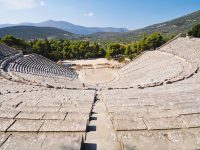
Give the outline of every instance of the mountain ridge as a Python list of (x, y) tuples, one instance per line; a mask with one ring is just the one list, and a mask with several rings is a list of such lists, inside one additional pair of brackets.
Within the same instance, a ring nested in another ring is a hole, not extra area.
[[(130, 42), (138, 40), (142, 37), (145, 32), (147, 35), (151, 34), (155, 32), (159, 32), (166, 36), (174, 36), (180, 33), (185, 33), (191, 29), (194, 25), (199, 24), (200, 24), (200, 10), (183, 16), (178, 18), (173, 19), (165, 22), (159, 23), (135, 30), (126, 32), (98, 32), (87, 35), (68, 34), (68, 36), (63, 38), (73, 39), (84, 40), (86, 40), (104, 43), (113, 42)], [(55, 37), (60, 37), (62, 38), (63, 36), (60, 36), (60, 34), (56, 35), (57, 33), (56, 31), (55, 33)], [(6, 28), (1, 28), (0, 31), (5, 29)], [(63, 33), (67, 31), (62, 30), (62, 34)], [(29, 39), (28, 38), (24, 36), (25, 39)], [(53, 19), (51, 23), (54, 23)], [(57, 28), (53, 28), (54, 31)], [(30, 25), (35, 25), (33, 24), (27, 24)], [(35, 33), (32, 32), (33, 36)], [(7, 32), (11, 34), (13, 33), (9, 32)], [(22, 24), (26, 24), (28, 23), (24, 23)], [(44, 24), (42, 25), (45, 25), (45, 21)], [(64, 24), (66, 23), (65, 21)]]
[(59, 29), (50, 27), (44, 27), (26, 26), (14, 26), (10, 27), (0, 28), (0, 37), (2, 37), (6, 35), (10, 35), (27, 40), (44, 39), (62, 38), (69, 39), (75, 39), (79, 38), (79, 36), (75, 34)]
[(77, 25), (64, 21), (47, 20), (39, 23), (31, 23), (27, 22), (16, 24), (6, 24), (0, 25), (0, 29), (2, 27), (22, 26), (28, 26), (45, 27), (51, 27), (60, 29), (66, 31), (76, 34), (85, 35), (87, 35), (100, 32), (125, 32), (129, 31), (128, 29), (124, 28), (106, 27), (86, 27), (78, 25)]
[(163, 34), (169, 36), (167, 35), (172, 36), (181, 33), (185, 33), (191, 29), (194, 25), (199, 24), (200, 24), (200, 10), (199, 10), (192, 13), (167, 21), (160, 23), (155, 24), (139, 29), (122, 33), (96, 33), (92, 34), (87, 37), (88, 40), (107, 41), (115, 41), (128, 42), (137, 40), (142, 37), (144, 33), (148, 34), (148, 35), (153, 33), (155, 32), (159, 32)]

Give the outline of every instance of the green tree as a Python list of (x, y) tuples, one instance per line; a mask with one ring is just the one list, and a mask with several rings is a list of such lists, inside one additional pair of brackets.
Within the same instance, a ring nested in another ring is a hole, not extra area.
[(25, 53), (25, 51), (29, 46), (24, 40), (17, 38), (16, 38), (11, 35), (5, 35), (0, 41), (5, 44), (16, 49), (21, 50)]
[(199, 24), (195, 26), (187, 33), (190, 35), (190, 36), (199, 38), (200, 36), (200, 24)]
[(46, 40), (36, 40), (34, 44), (33, 45), (33, 52), (41, 55), (48, 58), (50, 51), (50, 45), (48, 41)]
[(117, 43), (112, 43), (108, 45), (106, 57), (110, 59), (113, 58), (113, 59), (117, 59), (122, 56), (124, 55), (126, 47), (125, 49), (125, 46)]
[(125, 56), (128, 56), (132, 54), (131, 45), (126, 45)]
[(155, 49), (160, 46), (164, 43), (162, 35), (159, 33), (158, 32), (151, 34), (146, 40), (146, 41), (148, 48), (153, 49)]

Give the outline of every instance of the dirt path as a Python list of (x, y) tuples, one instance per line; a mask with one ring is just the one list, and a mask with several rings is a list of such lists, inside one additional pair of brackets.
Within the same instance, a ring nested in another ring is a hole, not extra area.
[(98, 93), (97, 91), (97, 100), (94, 105), (93, 111), (89, 125), (88, 130), (86, 137), (86, 145), (85, 149), (90, 150), (108, 150), (106, 149), (113, 150), (120, 150), (120, 146), (117, 140), (116, 132), (115, 131), (112, 123), (107, 112), (105, 104), (102, 98), (101, 97), (101, 93)]

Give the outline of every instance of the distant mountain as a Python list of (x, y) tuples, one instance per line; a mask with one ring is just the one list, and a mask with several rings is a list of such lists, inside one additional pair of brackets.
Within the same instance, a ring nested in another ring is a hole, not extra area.
[(13, 24), (0, 24), (0, 28), (9, 27), (16, 26)]
[(58, 38), (75, 39), (79, 37), (79, 36), (74, 34), (60, 29), (49, 27), (43, 27), (25, 26), (12, 26), (14, 27), (10, 27), (0, 28), (0, 37), (2, 37), (9, 34), (10, 35), (12, 35), (16, 37), (28, 40), (39, 39), (43, 39), (47, 38), (48, 39), (54, 38)]
[(165, 35), (175, 35), (179, 33), (184, 33), (191, 29), (194, 25), (199, 24), (200, 24), (200, 11), (196, 11), (196, 12), (189, 14), (185, 16), (181, 17), (165, 22), (157, 24), (152, 25), (144, 28), (127, 32), (123, 33), (102, 33), (98, 33), (92, 34), (86, 37), (86, 39), (96, 41), (115, 41), (128, 42), (132, 41), (137, 40), (142, 37), (143, 33), (150, 34), (156, 32), (160, 32), (164, 34)]
[[(94, 33), (103, 32), (126, 32), (129, 30), (125, 28), (103, 27), (87, 27), (76, 25), (73, 24), (68, 22), (63, 21), (59, 21), (49, 20), (39, 23), (24, 23), (16, 24), (15, 26), (21, 25), (25, 26), (29, 26), (44, 27), (52, 27), (56, 28), (73, 33), (75, 34), (86, 35)], [(13, 26), (13, 24), (3, 24), (5, 25), (0, 25), (0, 26), (7, 27)]]
[[(149, 34), (156, 32), (160, 32), (164, 34), (165, 35), (175, 35), (179, 33), (184, 33), (191, 29), (194, 25), (199, 24), (200, 24), (200, 10), (185, 16), (181, 17), (165, 22), (157, 24), (152, 25), (141, 29), (131, 31), (127, 31), (127, 29), (121, 28), (104, 28), (86, 27), (74, 25), (70, 23), (61, 21), (55, 21), (51, 20), (39, 23), (23, 23), (18, 27), (16, 26), (8, 28), (0, 28), (0, 36), (2, 36), (6, 34), (11, 34), (17, 37), (21, 37), (25, 39), (47, 38), (60, 38), (77, 39), (93, 41), (106, 43), (107, 42), (129, 42), (137, 40), (141, 38), (144, 33)], [(8, 24), (8, 26), (13, 26), (13, 24)], [(77, 34), (86, 34), (81, 36)], [(7, 25), (1, 25), (4, 27)], [(27, 26), (21, 26), (25, 24)], [(78, 33), (76, 34), (72, 34), (73, 33)], [(35, 27), (38, 26), (40, 27)], [(66, 32), (69, 31), (71, 32)]]

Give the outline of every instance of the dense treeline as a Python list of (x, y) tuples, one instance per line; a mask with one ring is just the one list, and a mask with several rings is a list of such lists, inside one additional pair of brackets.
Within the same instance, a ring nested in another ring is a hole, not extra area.
[(105, 51), (102, 47), (102, 46), (96, 43), (90, 43), (87, 41), (78, 41), (60, 40), (49, 40), (51, 41), (45, 40), (37, 40), (29, 43), (29, 44), (32, 48), (32, 52), (35, 53), (40, 54), (48, 58), (50, 58), (54, 60), (67, 59), (82, 59), (95, 58), (104, 57), (106, 52)]
[(155, 49), (163, 44), (166, 40), (164, 40), (164, 39), (160, 33), (155, 33), (149, 36), (148, 37), (145, 33), (140, 41), (139, 41), (129, 44), (123, 43), (125, 44), (119, 43), (109, 43), (108, 45), (104, 46), (94, 42), (82, 41), (72, 41), (63, 39), (59, 40), (41, 40), (27, 41), (13, 37), (14, 36), (8, 35), (4, 36), (0, 41), (1, 42), (6, 44), (19, 50), (22, 50), (24, 54), (27, 54), (36, 53), (55, 61), (67, 59), (80, 59), (99, 58), (106, 57), (107, 59), (111, 59), (124, 60), (125, 56), (131, 59), (135, 57), (143, 51), (147, 50), (151, 50)]
[(148, 50), (153, 50), (165, 43), (167, 40), (168, 39), (164, 39), (162, 35), (159, 33), (154, 33), (149, 36), (148, 36), (145, 34), (144, 34), (142, 39), (139, 41), (134, 42), (130, 44), (126, 44), (112, 43), (108, 45), (107, 50), (106, 58), (109, 59), (115, 59), (119, 58), (122, 59), (126, 57), (130, 58), (131, 59), (135, 57), (143, 51)]
[(10, 35), (7, 35), (1, 39), (0, 42), (4, 43), (19, 50), (22, 50), (24, 54), (28, 54), (35, 53), (39, 54), (45, 57), (55, 61), (66, 59), (81, 59), (96, 58), (105, 57), (106, 53), (106, 52), (100, 44), (96, 43), (90, 43), (87, 41), (79, 41), (59, 40), (42, 40), (26, 41), (14, 37)]

